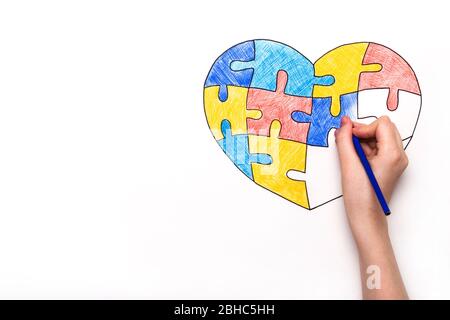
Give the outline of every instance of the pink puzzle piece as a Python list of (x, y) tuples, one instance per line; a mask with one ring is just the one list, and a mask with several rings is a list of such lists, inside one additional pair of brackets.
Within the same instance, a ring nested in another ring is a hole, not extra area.
[(252, 88), (249, 89), (247, 101), (247, 109), (252, 110), (261, 110), (262, 114), (261, 118), (256, 120), (249, 118), (247, 119), (248, 133), (257, 135), (270, 136), (270, 126), (273, 120), (279, 120), (281, 124), (281, 130), (278, 138), (306, 143), (310, 123), (300, 123), (293, 121), (291, 114), (295, 111), (301, 111), (311, 115), (312, 103), (312, 97), (291, 96), (284, 93), (288, 78), (287, 74), (283, 69), (277, 72), (277, 87), (275, 93), (274, 91)]
[(369, 72), (361, 73), (359, 81), (359, 90), (379, 88), (389, 88), (389, 93), (387, 103), (388, 109), (392, 111), (396, 110), (398, 105), (398, 91), (401, 90), (410, 92), (416, 94), (420, 94), (420, 91), (417, 79), (412, 69), (404, 59), (392, 50), (378, 44), (370, 43), (368, 47), (363, 60), (363, 64), (370, 64), (377, 63), (382, 65), (382, 70), (378, 72)]

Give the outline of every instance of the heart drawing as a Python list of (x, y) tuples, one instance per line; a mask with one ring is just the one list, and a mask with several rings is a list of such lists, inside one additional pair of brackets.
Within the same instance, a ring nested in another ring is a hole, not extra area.
[(296, 50), (282, 43), (269, 40), (252, 40), (240, 43), (227, 50), (217, 58), (210, 70), (204, 85), (204, 108), (209, 127), (215, 139), (224, 152), (243, 173), (257, 184), (294, 203), (310, 210), (341, 196), (339, 166), (333, 132), (339, 127), (342, 116), (348, 116), (353, 120), (368, 124), (382, 115), (387, 115), (397, 126), (405, 147), (411, 142), (421, 109), (421, 93), (415, 73), (410, 66), (399, 54), (381, 44), (366, 42), (352, 43), (337, 47), (319, 58), (314, 64)]

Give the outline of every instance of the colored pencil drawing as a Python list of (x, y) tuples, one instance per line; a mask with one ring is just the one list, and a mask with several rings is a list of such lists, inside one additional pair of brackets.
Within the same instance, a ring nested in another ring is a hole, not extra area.
[(296, 50), (282, 43), (269, 40), (251, 40), (233, 46), (217, 58), (207, 76), (204, 86), (204, 105), (207, 122), (214, 137), (225, 153), (246, 176), (257, 184), (304, 208), (312, 210), (341, 196), (339, 169), (333, 131), (339, 127), (341, 118), (347, 116), (359, 122), (368, 123), (383, 115), (388, 115), (399, 129), (405, 149), (412, 139), (421, 108), (421, 93), (415, 73), (407, 62), (393, 50), (379, 44), (368, 42), (353, 43), (340, 46), (328, 52), (313, 63)]

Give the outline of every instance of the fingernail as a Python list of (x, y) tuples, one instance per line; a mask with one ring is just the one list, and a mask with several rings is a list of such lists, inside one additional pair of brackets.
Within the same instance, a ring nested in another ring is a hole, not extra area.
[(344, 125), (348, 123), (348, 119), (347, 116), (343, 116), (345, 117), (342, 117), (341, 121), (341, 125)]

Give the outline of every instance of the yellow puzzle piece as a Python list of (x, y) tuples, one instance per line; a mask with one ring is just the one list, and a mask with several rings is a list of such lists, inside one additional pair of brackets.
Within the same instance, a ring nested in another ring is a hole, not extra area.
[(226, 101), (222, 102), (219, 98), (219, 86), (213, 86), (204, 88), (204, 104), (207, 120), (211, 131), (216, 140), (220, 140), (224, 138), (221, 129), (221, 124), (224, 119), (229, 120), (232, 130), (232, 135), (241, 134), (247, 134), (247, 127), (246, 118), (260, 119), (262, 115), (262, 112), (258, 110), (246, 110), (248, 88), (243, 87), (229, 86), (227, 87), (228, 97)]
[(334, 116), (338, 116), (340, 112), (340, 95), (358, 91), (359, 76), (361, 72), (378, 72), (383, 67), (379, 64), (373, 64), (363, 65), (362, 62), (369, 43), (354, 43), (341, 46), (327, 53), (314, 63), (315, 72), (315, 76), (331, 75), (335, 78), (335, 82), (329, 86), (323, 86), (315, 85), (313, 89), (313, 97), (332, 97), (330, 113)]
[(293, 180), (287, 177), (287, 172), (290, 170), (305, 171), (306, 159), (306, 144), (278, 138), (281, 128), (281, 124), (278, 120), (274, 120), (271, 124), (269, 137), (263, 136), (249, 135), (249, 147), (250, 153), (258, 153), (269, 154), (272, 158), (272, 164), (266, 165), (256, 163), (252, 163), (252, 168), (254, 181), (261, 186), (301, 206), (310, 209), (309, 205), (305, 181)]

